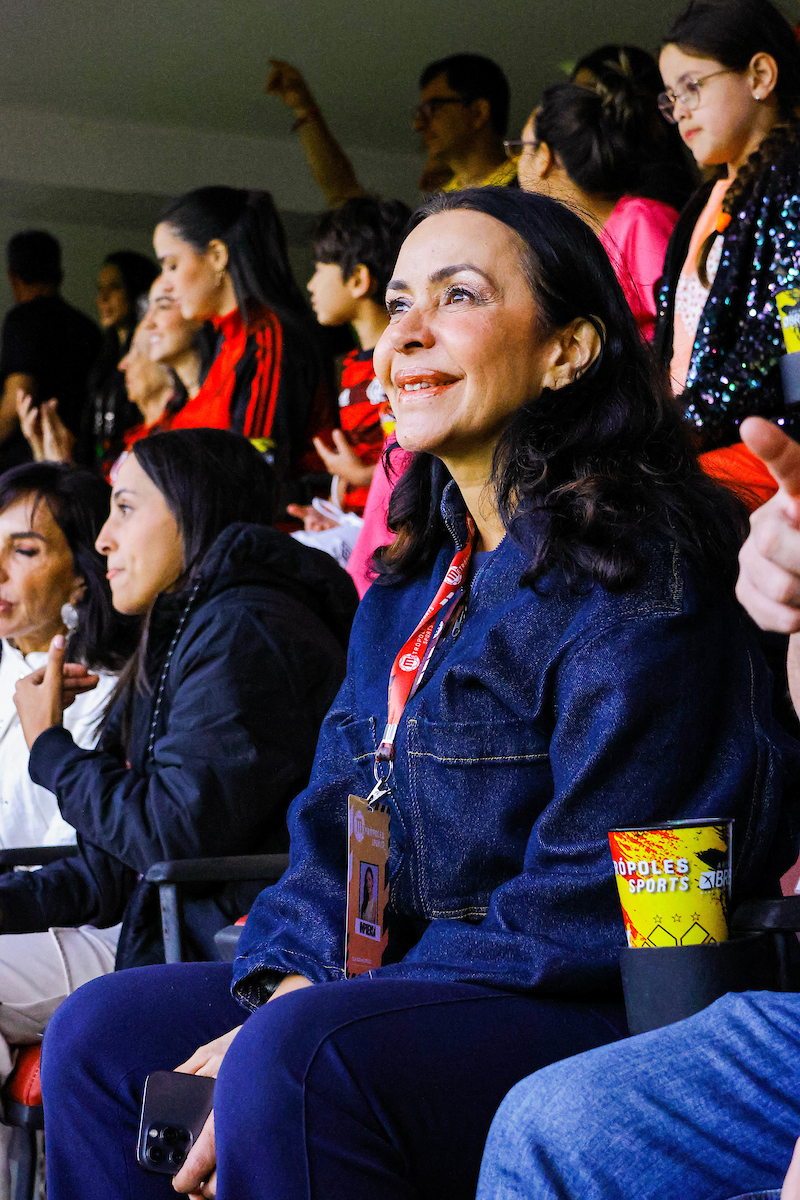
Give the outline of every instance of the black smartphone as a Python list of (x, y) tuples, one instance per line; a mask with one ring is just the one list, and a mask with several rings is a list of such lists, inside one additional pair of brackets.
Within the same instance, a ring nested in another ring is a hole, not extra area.
[(137, 1162), (146, 1170), (174, 1176), (184, 1163), (191, 1147), (199, 1135), (213, 1106), (214, 1078), (168, 1071), (157, 1071), (150, 1074), (145, 1081), (137, 1149)]

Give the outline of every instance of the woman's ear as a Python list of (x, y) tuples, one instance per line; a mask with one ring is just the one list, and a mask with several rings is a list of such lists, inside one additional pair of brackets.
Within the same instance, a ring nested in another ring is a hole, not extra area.
[(78, 604), (84, 597), (86, 590), (86, 583), (84, 577), (76, 577), (69, 598), (69, 603), (74, 606)]
[(584, 374), (599, 356), (602, 346), (601, 336), (594, 324), (586, 318), (578, 318), (568, 325), (559, 330), (553, 335), (552, 350), (550, 361), (542, 382), (542, 387), (557, 390), (567, 386)]
[(753, 96), (756, 100), (767, 100), (774, 92), (778, 77), (778, 68), (775, 59), (767, 53), (760, 52), (752, 58), (748, 67), (748, 76)]
[(556, 156), (546, 142), (540, 141), (531, 153), (531, 168), (541, 181), (545, 181), (556, 170), (558, 163)]
[(229, 258), (228, 248), (226, 244), (219, 239), (212, 239), (209, 243), (206, 252), (206, 256), (212, 269), (221, 274), (227, 269)]

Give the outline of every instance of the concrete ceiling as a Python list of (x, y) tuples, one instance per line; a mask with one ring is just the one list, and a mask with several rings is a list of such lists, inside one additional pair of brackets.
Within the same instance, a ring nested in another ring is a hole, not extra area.
[[(627, 41), (654, 49), (680, 2), (651, 0), (549, 0), (347, 0), (345, 4), (322, 0), (139, 0), (125, 4), (103, 0), (6, 0), (0, 40), (0, 103), (95, 118), (109, 118), (268, 136), (288, 136), (290, 118), (280, 102), (262, 94), (270, 56), (286, 58), (301, 66), (340, 139), (346, 144), (409, 152), (417, 147), (408, 116), (416, 100), (416, 77), (426, 62), (455, 51), (482, 51), (506, 68), (513, 88), (513, 128), (519, 128), (545, 84), (560, 77), (559, 65), (606, 41)], [(800, 17), (796, 0), (780, 0), (791, 19)]]

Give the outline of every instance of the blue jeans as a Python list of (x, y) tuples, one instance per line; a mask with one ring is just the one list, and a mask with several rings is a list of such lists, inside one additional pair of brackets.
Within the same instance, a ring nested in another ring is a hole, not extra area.
[[(510, 1087), (526, 1074), (560, 1057), (606, 1043), (625, 1033), (621, 1005), (578, 1005), (458, 983), (366, 979), (317, 985), (268, 1003), (249, 1016), (226, 1056), (214, 1091), (219, 1200), (354, 1200), (355, 1196), (389, 1200), (474, 1200), (483, 1144), (495, 1110)], [(148, 1071), (174, 1067), (202, 1044), (238, 1025), (247, 1014), (230, 999), (231, 967), (224, 964), (185, 964), (127, 970), (87, 984), (62, 1004), (47, 1029), (41, 1070), (47, 1132), (48, 1200), (165, 1200), (174, 1194), (166, 1177), (142, 1171), (134, 1160), (142, 1084)]]
[(516, 1085), (500, 1107), (488, 1136), (477, 1200), (642, 1200), (652, 1197), (678, 1197), (682, 1200), (754, 1200), (778, 1195), (800, 1128), (800, 995), (762, 992), (728, 995), (691, 1019), (549, 1066)]

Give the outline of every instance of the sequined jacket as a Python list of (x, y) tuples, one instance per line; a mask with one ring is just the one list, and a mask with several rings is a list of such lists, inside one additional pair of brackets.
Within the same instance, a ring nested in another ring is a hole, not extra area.
[[(465, 617), (438, 643), (421, 687), (408, 703), (398, 728), (392, 789), (388, 951), (377, 975), (577, 994), (618, 983), (619, 949), (626, 942), (607, 839), (608, 828), (700, 816), (735, 816), (735, 882), (737, 898), (775, 893), (780, 875), (796, 856), (799, 748), (772, 720), (770, 675), (731, 593), (711, 583), (702, 589), (672, 543), (650, 544), (647, 577), (634, 588), (614, 595), (597, 585), (576, 594), (556, 571), (536, 590), (518, 585), (529, 557), (509, 537), (476, 569)], [(322, 728), (310, 784), (290, 808), (291, 866), (278, 885), (264, 890), (249, 915), (234, 970), (235, 996), (255, 1008), (281, 973), (299, 972), (318, 984), (343, 978), (348, 794), (369, 795), (375, 751), (387, 718), (387, 683), (394, 654), (427, 608), (466, 532), (461, 496), (450, 482), (441, 507), (450, 534), (431, 573), (399, 585), (373, 584), (357, 611), (350, 643), (347, 678)]]
[[(688, 418), (697, 431), (700, 448), (705, 451), (738, 442), (738, 425), (747, 415), (758, 414), (774, 418), (800, 441), (800, 413), (796, 416), (784, 406), (778, 362), (786, 351), (774, 296), (783, 289), (798, 286), (800, 279), (800, 148), (792, 146), (762, 174), (753, 187), (742, 196), (726, 232), (717, 274), (699, 322), (684, 392), (680, 398)], [(710, 193), (713, 181), (699, 189), (682, 214), (668, 247), (664, 275), (657, 288), (658, 314), (654, 348), (668, 365), (672, 355), (673, 323), (676, 287), (694, 227)]]

